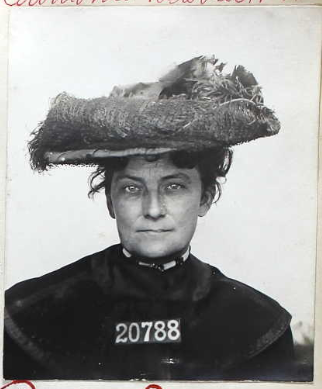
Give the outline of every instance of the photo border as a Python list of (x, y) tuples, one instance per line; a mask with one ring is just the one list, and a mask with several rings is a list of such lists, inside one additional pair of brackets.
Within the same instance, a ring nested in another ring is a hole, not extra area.
[[(6, 155), (7, 133), (7, 78), (9, 66), (8, 63), (8, 38), (10, 15), (10, 8), (1, 3), (0, 10), (0, 48), (1, 52), (0, 61), (0, 74), (5, 76), (0, 77), (0, 127), (2, 130), (0, 132), (0, 188), (2, 188), (0, 198), (0, 253), (1, 257), (0, 268), (0, 286), (3, 293), (4, 256), (5, 228), (5, 197), (6, 175)], [(318, 208), (317, 223), (318, 227), (317, 236), (316, 288), (315, 309), (315, 342), (314, 383), (298, 383), (303, 387), (317, 388), (321, 387), (322, 381), (322, 160), (321, 156), (322, 150), (322, 136), (321, 132), (322, 122), (322, 117), (321, 112), (322, 108), (321, 95), (322, 91), (321, 72), (320, 73), (320, 83), (321, 87), (320, 98), (319, 152), (318, 191)], [(112, 389), (121, 388), (125, 389), (132, 388), (145, 389), (152, 383), (142, 381), (137, 382), (117, 381), (35, 381), (33, 382), (37, 389), (58, 388), (70, 389), (95, 388), (107, 387)], [(294, 389), (295, 383), (265, 382), (258, 383), (254, 382), (206, 382), (202, 383), (198, 381), (186, 383), (170, 381), (152, 382), (161, 386), (162, 389), (186, 388), (195, 385), (196, 388), (202, 387), (203, 389), (223, 387), (227, 389), (233, 389), (242, 387), (254, 389), (266, 387), (265, 389), (275, 388), (288, 389)], [(1, 299), (1, 318), (2, 316), (4, 301), (2, 292)], [(3, 320), (1, 320), (0, 328), (3, 333)], [(297, 5), (296, 8), (307, 7), (303, 5)], [(2, 346), (2, 335), (1, 337), (0, 346)], [(140, 0), (136, 3), (143, 3)], [(0, 369), (2, 373), (2, 363)], [(2, 380), (4, 386), (6, 382)]]

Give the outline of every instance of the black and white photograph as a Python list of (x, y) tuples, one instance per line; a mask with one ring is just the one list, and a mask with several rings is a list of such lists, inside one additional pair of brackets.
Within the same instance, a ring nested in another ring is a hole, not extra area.
[(314, 318), (317, 236), (318, 143), (321, 48), (321, 10), (315, 7), (121, 7), (36, 8), (15, 8), (10, 15), (9, 48), (5, 263), (5, 300), (3, 356), (3, 377), (8, 380), (196, 381), (225, 381), (314, 382)]

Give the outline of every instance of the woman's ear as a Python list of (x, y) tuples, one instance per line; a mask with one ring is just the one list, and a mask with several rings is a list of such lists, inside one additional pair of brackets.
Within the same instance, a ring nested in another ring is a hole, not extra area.
[(204, 192), (201, 198), (199, 209), (198, 216), (201, 217), (205, 216), (211, 207), (212, 203), (213, 203), (214, 195), (211, 191), (208, 190)]
[(108, 193), (106, 196), (106, 202), (109, 213), (112, 218), (115, 219), (115, 214), (113, 205), (111, 197)]

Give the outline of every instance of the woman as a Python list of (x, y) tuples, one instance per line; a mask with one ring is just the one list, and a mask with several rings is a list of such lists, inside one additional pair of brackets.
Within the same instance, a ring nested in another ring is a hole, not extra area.
[(275, 301), (248, 286), (224, 276), (218, 269), (199, 260), (190, 253), (190, 244), (199, 218), (207, 214), (213, 201), (219, 199), (221, 191), (220, 181), (228, 172), (232, 158), (231, 146), (261, 137), (273, 135), (279, 131), (279, 123), (272, 111), (264, 106), (260, 88), (252, 74), (239, 65), (230, 75), (223, 72), (224, 65), (215, 58), (197, 57), (180, 65), (157, 82), (115, 88), (109, 97), (90, 100), (79, 99), (63, 94), (56, 98), (44, 122), (34, 134), (30, 146), (32, 167), (42, 171), (56, 164), (99, 165), (92, 176), (90, 196), (104, 188), (110, 216), (116, 220), (120, 244), (86, 257), (53, 273), (17, 284), (7, 292), (5, 323), (4, 373), (6, 378), (61, 379), (94, 379), (203, 380), (242, 379), (282, 380), (294, 379), (292, 334), (290, 328), (291, 315)]

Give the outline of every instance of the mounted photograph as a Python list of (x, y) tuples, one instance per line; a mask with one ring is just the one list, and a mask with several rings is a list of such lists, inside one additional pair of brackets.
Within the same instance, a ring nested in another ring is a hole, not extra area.
[(79, 8), (54, 9), (15, 9), (11, 14), (9, 44), (8, 123), (3, 370), (4, 379), (58, 380), (217, 381), (313, 382), (315, 268), (316, 264), (318, 145), (321, 42), (320, 11), (310, 7), (301, 7), (296, 11), (286, 7), (243, 8), (213, 7), (121, 7)]

